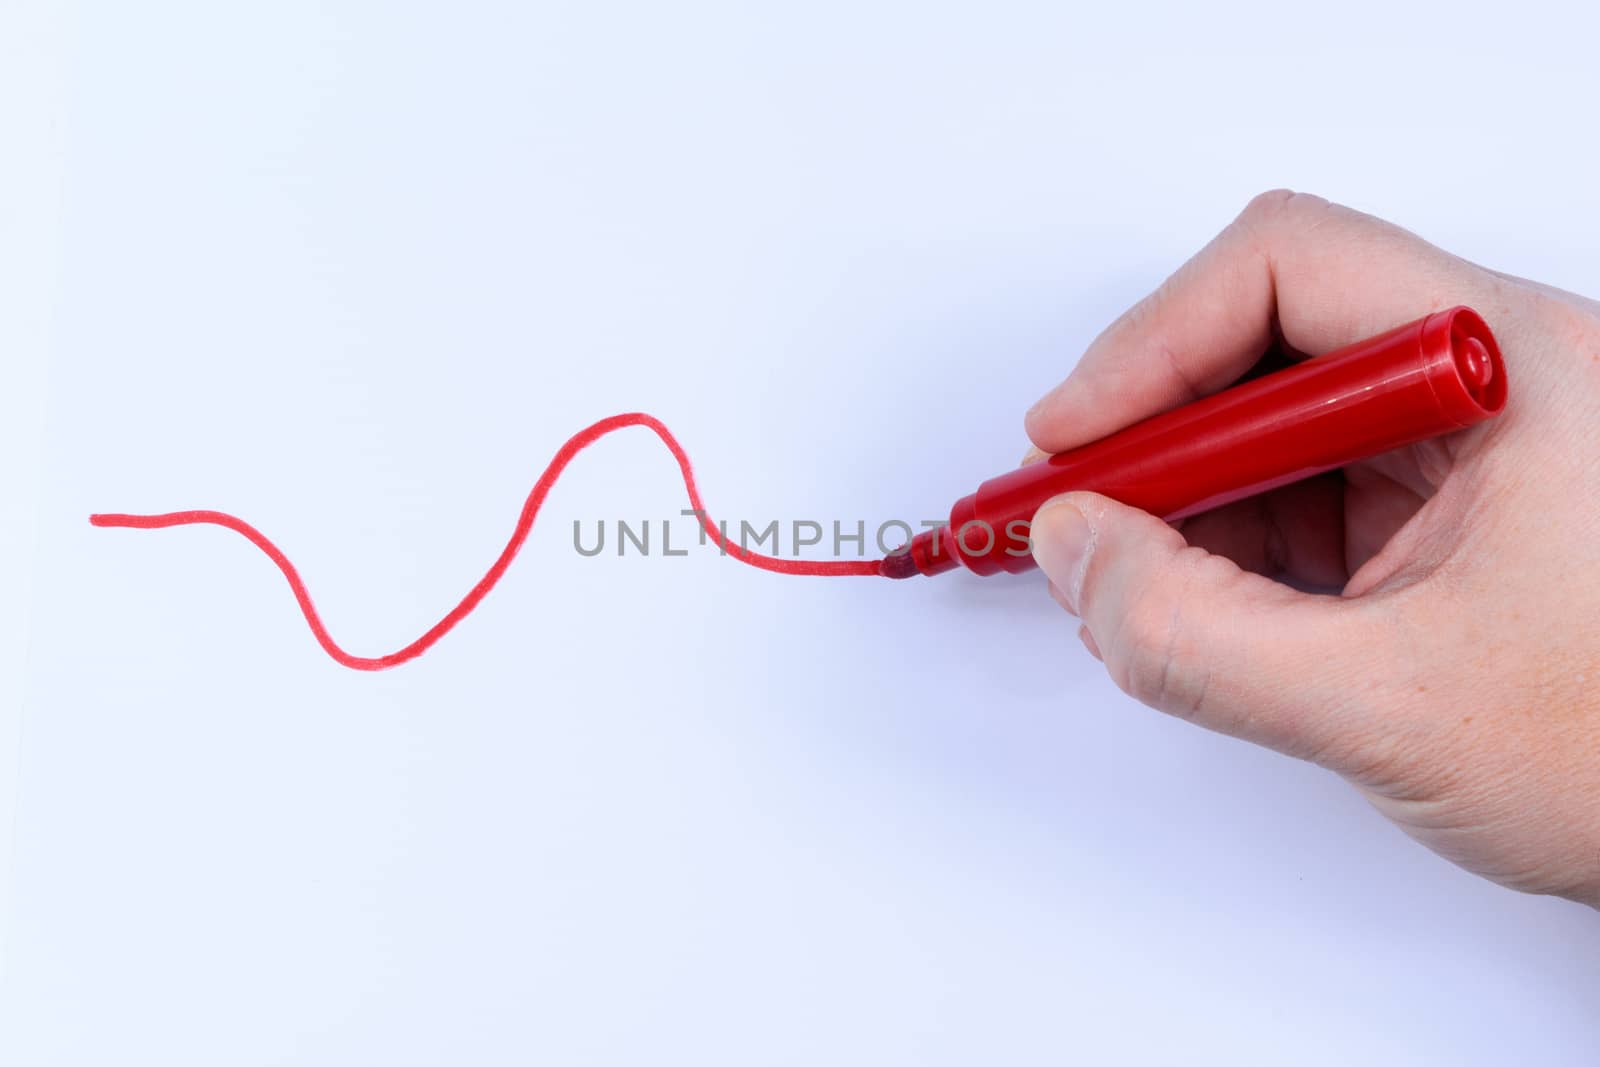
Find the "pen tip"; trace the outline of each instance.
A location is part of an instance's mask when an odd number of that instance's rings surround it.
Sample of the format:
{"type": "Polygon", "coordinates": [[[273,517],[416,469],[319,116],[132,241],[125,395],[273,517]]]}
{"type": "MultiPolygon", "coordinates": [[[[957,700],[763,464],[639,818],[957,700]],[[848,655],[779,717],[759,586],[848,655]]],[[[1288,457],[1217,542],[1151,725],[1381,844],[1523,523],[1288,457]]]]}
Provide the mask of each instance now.
{"type": "Polygon", "coordinates": [[[890,555],[879,562],[879,573],[884,577],[895,579],[902,579],[909,578],[920,573],[912,554],[907,547],[907,550],[890,555]]]}

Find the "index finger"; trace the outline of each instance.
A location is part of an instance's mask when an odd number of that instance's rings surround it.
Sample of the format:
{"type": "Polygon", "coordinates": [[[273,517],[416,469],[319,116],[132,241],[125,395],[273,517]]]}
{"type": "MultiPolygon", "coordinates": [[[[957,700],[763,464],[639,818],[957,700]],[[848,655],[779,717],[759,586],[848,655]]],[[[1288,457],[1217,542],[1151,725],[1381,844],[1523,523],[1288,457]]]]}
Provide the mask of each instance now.
{"type": "Polygon", "coordinates": [[[1257,196],[1229,226],[1150,295],[1112,324],[1091,344],[1070,376],[1036,403],[1024,419],[1029,438],[1045,453],[1061,452],[1216,391],[1241,378],[1279,336],[1293,350],[1314,357],[1440,309],[1480,298],[1492,284],[1489,274],[1396,226],[1310,195],[1280,190],[1257,196]]]}

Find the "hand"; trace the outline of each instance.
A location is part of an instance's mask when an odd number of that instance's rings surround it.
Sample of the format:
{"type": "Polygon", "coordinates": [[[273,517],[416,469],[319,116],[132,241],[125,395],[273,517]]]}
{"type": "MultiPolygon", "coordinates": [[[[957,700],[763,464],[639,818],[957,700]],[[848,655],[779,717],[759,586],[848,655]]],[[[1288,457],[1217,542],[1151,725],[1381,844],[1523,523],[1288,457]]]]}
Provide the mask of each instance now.
{"type": "Polygon", "coordinates": [[[1414,838],[1465,868],[1517,889],[1562,895],[1600,905],[1600,304],[1475,266],[1391,225],[1314,197],[1280,191],[1261,195],[1207,247],[1094,341],[1070,376],[1027,413],[1026,431],[1042,453],[1062,451],[1231,384],[1276,342],[1313,357],[1454,304],[1470,304],[1486,318],[1504,350],[1510,396],[1503,414],[1485,424],[1194,517],[1174,526],[1095,494],[1070,493],[1044,504],[1031,526],[1035,553],[1057,599],[1084,622],[1079,634],[1122,689],[1145,704],[1336,770],[1414,838]]]}

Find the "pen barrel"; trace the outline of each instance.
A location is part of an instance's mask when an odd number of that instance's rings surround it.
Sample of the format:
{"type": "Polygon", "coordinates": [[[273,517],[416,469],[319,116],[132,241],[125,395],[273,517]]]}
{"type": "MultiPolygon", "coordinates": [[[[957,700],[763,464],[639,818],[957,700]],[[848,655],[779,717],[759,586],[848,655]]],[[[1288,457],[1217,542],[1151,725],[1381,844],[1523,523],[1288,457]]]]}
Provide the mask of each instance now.
{"type": "MultiPolygon", "coordinates": [[[[1170,520],[1204,511],[1347,464],[1480,422],[1499,412],[1506,400],[1506,376],[1499,348],[1485,321],[1469,308],[1458,307],[1436,313],[1392,331],[1228,389],[1138,423],[1099,440],[990,480],[953,507],[949,526],[921,546],[923,555],[948,552],[975,573],[1022,572],[1034,566],[1026,533],[1033,514],[1049,498],[1068,491],[1091,490],[1170,520]]],[[[924,573],[948,569],[956,560],[934,560],[924,573]]]]}

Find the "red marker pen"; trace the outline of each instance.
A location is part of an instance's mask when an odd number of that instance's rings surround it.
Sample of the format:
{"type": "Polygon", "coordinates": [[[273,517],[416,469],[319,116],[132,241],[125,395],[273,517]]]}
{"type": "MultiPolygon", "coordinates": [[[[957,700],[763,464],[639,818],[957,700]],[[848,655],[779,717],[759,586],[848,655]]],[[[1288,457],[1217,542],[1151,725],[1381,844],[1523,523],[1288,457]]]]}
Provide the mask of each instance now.
{"type": "Polygon", "coordinates": [[[1024,571],[1036,565],[1028,549],[1028,527],[1036,510],[1051,497],[1073,490],[1095,491],[1170,520],[1200,512],[1369,457],[1483,421],[1504,408],[1507,385],[1501,353],[1485,321],[1468,307],[1456,307],[1150,418],[1091,443],[989,480],[953,506],[948,525],[919,533],[906,548],[882,561],[880,573],[893,578],[938,574],[961,565],[980,575],[1024,571]]]}

